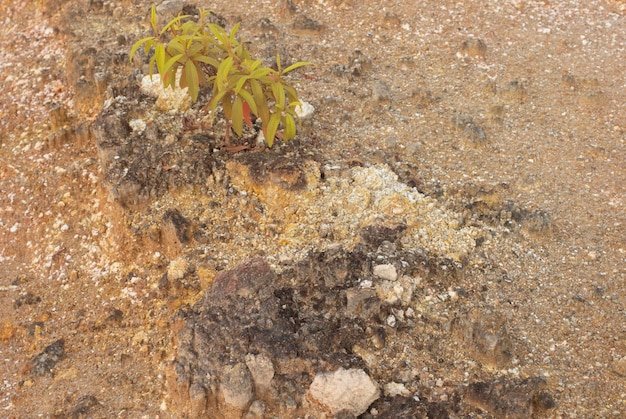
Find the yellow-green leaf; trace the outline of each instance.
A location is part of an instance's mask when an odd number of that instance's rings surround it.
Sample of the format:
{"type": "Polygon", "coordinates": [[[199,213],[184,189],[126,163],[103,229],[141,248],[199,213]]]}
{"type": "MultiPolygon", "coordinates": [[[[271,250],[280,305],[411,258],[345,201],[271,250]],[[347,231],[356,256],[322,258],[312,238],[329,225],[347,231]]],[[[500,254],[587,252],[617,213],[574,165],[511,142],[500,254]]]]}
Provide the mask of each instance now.
{"type": "Polygon", "coordinates": [[[257,69],[250,74],[250,78],[259,79],[260,79],[263,77],[268,75],[272,70],[268,68],[261,68],[257,69]]]}
{"type": "Polygon", "coordinates": [[[163,68],[165,64],[166,60],[166,58],[165,45],[160,43],[156,45],[155,50],[155,54],[154,54],[158,71],[161,76],[163,76],[163,68]]]}
{"type": "Polygon", "coordinates": [[[157,13],[156,6],[153,5],[151,11],[151,18],[150,20],[152,28],[155,34],[159,33],[158,32],[157,21],[157,13]]]}
{"type": "Polygon", "coordinates": [[[201,51],[204,47],[202,44],[198,43],[192,43],[190,47],[188,48],[187,55],[191,57],[193,57],[201,51]]]}
{"type": "Polygon", "coordinates": [[[232,107],[231,96],[232,95],[228,94],[222,98],[222,106],[224,114],[227,119],[231,119],[232,117],[232,107]]]}
{"type": "Polygon", "coordinates": [[[232,104],[231,115],[232,128],[238,136],[242,136],[243,124],[243,103],[241,97],[237,96],[232,104]]]}
{"type": "Polygon", "coordinates": [[[195,57],[194,56],[194,60],[210,65],[216,69],[218,68],[220,64],[218,60],[212,57],[203,55],[199,55],[195,57]]]}
{"type": "Polygon", "coordinates": [[[284,133],[284,140],[287,141],[292,139],[295,138],[296,132],[296,124],[292,116],[288,114],[284,117],[285,132],[284,133]]]}
{"type": "Polygon", "coordinates": [[[281,72],[281,63],[280,54],[277,54],[276,59],[277,68],[279,73],[281,72]]]}
{"type": "Polygon", "coordinates": [[[244,90],[239,90],[239,94],[248,104],[252,113],[258,116],[258,110],[255,102],[253,97],[248,91],[244,90]]]}
{"type": "Polygon", "coordinates": [[[219,66],[217,72],[217,80],[218,84],[226,84],[228,80],[228,74],[233,65],[233,58],[231,57],[227,57],[219,66]]]}
{"type": "Polygon", "coordinates": [[[284,85],[283,85],[289,101],[290,103],[294,101],[298,101],[298,97],[297,92],[292,86],[286,84],[284,85]]]}
{"type": "Polygon", "coordinates": [[[297,62],[293,64],[284,69],[281,73],[281,74],[285,74],[296,69],[301,67],[306,66],[314,65],[313,63],[309,62],[297,62]]]}
{"type": "Polygon", "coordinates": [[[229,39],[231,44],[235,42],[235,36],[238,29],[239,29],[240,24],[239,22],[232,28],[229,39]]]}
{"type": "Polygon", "coordinates": [[[276,134],[280,121],[280,114],[276,113],[272,114],[267,125],[267,128],[264,133],[267,142],[269,147],[272,148],[274,138],[276,134]]]}
{"type": "Polygon", "coordinates": [[[173,38],[167,45],[168,51],[172,51],[172,55],[177,54],[183,54],[185,53],[185,49],[181,43],[181,40],[178,38],[173,38]]]}
{"type": "Polygon", "coordinates": [[[251,79],[250,84],[254,100],[258,113],[255,114],[260,117],[264,124],[267,124],[269,120],[269,111],[267,101],[262,88],[260,84],[257,80],[251,79]]]}
{"type": "Polygon", "coordinates": [[[177,24],[183,19],[190,17],[189,15],[180,15],[174,18],[168,23],[166,25],[160,32],[160,35],[162,35],[173,25],[177,24]]]}
{"type": "Polygon", "coordinates": [[[263,60],[259,59],[257,60],[256,60],[251,63],[247,64],[248,68],[250,72],[254,72],[262,63],[263,60]]]}
{"type": "Polygon", "coordinates": [[[220,102],[227,92],[225,91],[221,91],[213,96],[211,100],[208,105],[210,109],[212,114],[211,117],[213,118],[215,115],[215,111],[217,107],[217,104],[220,102]]]}
{"type": "Polygon", "coordinates": [[[163,74],[162,75],[166,74],[175,63],[184,56],[184,54],[180,54],[170,58],[165,64],[162,71],[163,74]]]}
{"type": "Polygon", "coordinates": [[[234,92],[235,94],[239,94],[240,90],[244,87],[243,86],[249,78],[249,76],[241,76],[237,81],[235,85],[234,92]]]}
{"type": "Polygon", "coordinates": [[[271,86],[272,92],[274,96],[275,101],[278,108],[283,109],[285,108],[285,94],[284,89],[282,84],[278,83],[273,83],[271,86]]]}
{"type": "MultiPolygon", "coordinates": [[[[190,96],[191,96],[193,102],[196,102],[199,92],[199,80],[196,66],[194,65],[192,61],[187,61],[183,67],[184,75],[190,96]]],[[[182,84],[182,77],[181,80],[181,87],[183,87],[182,84]]]]}
{"type": "Polygon", "coordinates": [[[153,44],[155,39],[154,37],[145,37],[136,42],[131,49],[129,58],[131,62],[132,62],[134,55],[139,48],[145,43],[148,47],[148,51],[153,44]]]}
{"type": "Polygon", "coordinates": [[[224,30],[218,25],[213,24],[209,24],[207,25],[209,29],[213,34],[217,40],[223,44],[227,44],[228,39],[226,34],[224,30]]]}

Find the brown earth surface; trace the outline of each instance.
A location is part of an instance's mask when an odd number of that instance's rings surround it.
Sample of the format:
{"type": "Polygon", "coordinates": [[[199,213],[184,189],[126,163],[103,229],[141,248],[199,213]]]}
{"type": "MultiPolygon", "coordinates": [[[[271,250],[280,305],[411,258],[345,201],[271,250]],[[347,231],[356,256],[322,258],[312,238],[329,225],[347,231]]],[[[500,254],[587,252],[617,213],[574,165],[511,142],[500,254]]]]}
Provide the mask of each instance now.
{"type": "MultiPolygon", "coordinates": [[[[317,109],[294,141],[269,150],[232,155],[222,150],[214,133],[182,132],[182,114],[154,111],[154,99],[138,91],[147,66],[127,60],[131,45],[147,33],[148,1],[0,0],[2,61],[0,116],[0,417],[178,417],[188,409],[168,384],[177,352],[180,317],[201,300],[218,273],[261,256],[279,273],[316,253],[344,248],[354,260],[361,239],[367,242],[366,222],[410,215],[406,205],[361,214],[347,205],[335,208],[326,204],[359,183],[359,174],[396,173],[400,193],[424,195],[423,227],[409,222],[385,233],[399,248],[388,257],[402,269],[409,254],[438,265],[418,283],[409,301],[390,306],[379,326],[385,336],[368,368],[381,384],[393,381],[394,363],[412,363],[415,376],[404,383],[412,399],[442,405],[437,417],[623,417],[626,413],[625,208],[626,170],[626,6],[623,1],[402,1],[383,4],[369,0],[194,2],[221,15],[229,26],[241,20],[241,35],[251,42],[251,49],[269,62],[278,51],[285,61],[305,60],[316,64],[297,73],[300,96],[317,109]],[[531,393],[534,409],[504,410],[476,383],[515,382],[519,392],[531,393]],[[130,131],[128,143],[114,143],[115,129],[105,117],[120,110],[147,123],[147,145],[130,131]],[[402,332],[395,319],[406,321],[405,330],[421,330],[419,335],[402,332]],[[418,239],[396,238],[414,228],[418,239]],[[304,176],[309,189],[301,193],[298,176],[304,176]],[[507,350],[494,355],[490,342],[507,350]]],[[[399,417],[382,399],[364,415],[399,417]]],[[[372,350],[355,346],[346,350],[362,361],[372,350]]],[[[417,278],[409,263],[404,273],[417,278]]],[[[197,107],[184,114],[197,118],[197,107]]]]}

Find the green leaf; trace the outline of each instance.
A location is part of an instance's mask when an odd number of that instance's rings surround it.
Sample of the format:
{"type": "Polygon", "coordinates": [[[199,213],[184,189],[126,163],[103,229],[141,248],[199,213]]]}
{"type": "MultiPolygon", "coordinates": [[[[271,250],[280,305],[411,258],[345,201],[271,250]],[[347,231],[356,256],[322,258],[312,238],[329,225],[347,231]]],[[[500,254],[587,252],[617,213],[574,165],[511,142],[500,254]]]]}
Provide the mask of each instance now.
{"type": "Polygon", "coordinates": [[[198,43],[192,43],[192,45],[188,48],[187,53],[187,54],[189,57],[193,57],[201,51],[204,47],[202,44],[198,43]]]}
{"type": "Polygon", "coordinates": [[[272,93],[273,93],[276,104],[276,106],[280,108],[280,109],[284,109],[285,107],[285,94],[284,89],[282,84],[278,83],[274,83],[271,85],[272,93]]]}
{"type": "Polygon", "coordinates": [[[283,85],[289,101],[290,103],[296,101],[298,101],[298,97],[297,92],[292,86],[285,84],[283,85]]]}
{"type": "Polygon", "coordinates": [[[296,69],[301,67],[306,66],[314,65],[313,63],[309,62],[297,62],[293,64],[284,69],[281,73],[281,74],[285,74],[296,69]]]}
{"type": "Polygon", "coordinates": [[[226,118],[232,120],[232,108],[231,95],[227,93],[224,97],[223,97],[221,102],[222,102],[223,111],[226,118]]]}
{"type": "Polygon", "coordinates": [[[276,134],[280,121],[280,114],[276,113],[272,114],[267,125],[267,127],[264,133],[267,142],[269,147],[272,148],[274,138],[276,134]]]}
{"type": "Polygon", "coordinates": [[[170,58],[165,64],[163,68],[163,74],[166,74],[170,69],[180,58],[184,57],[184,54],[180,54],[170,58]]]}
{"type": "Polygon", "coordinates": [[[256,60],[251,63],[246,63],[246,64],[248,68],[251,73],[255,71],[262,63],[264,61],[261,59],[257,59],[259,60],[256,60]]]}
{"type": "Polygon", "coordinates": [[[255,102],[253,97],[248,91],[244,90],[240,90],[238,94],[242,97],[249,106],[252,113],[258,116],[258,110],[255,102]]]}
{"type": "Polygon", "coordinates": [[[171,20],[160,32],[159,35],[162,35],[173,25],[177,24],[183,19],[190,17],[189,15],[179,15],[171,20]]]}
{"type": "MultiPolygon", "coordinates": [[[[197,99],[199,92],[199,80],[196,66],[194,65],[192,61],[187,61],[183,68],[184,76],[188,89],[193,102],[197,101],[197,99]]],[[[181,87],[183,87],[182,84],[182,77],[181,80],[181,87]]]]}
{"type": "Polygon", "coordinates": [[[238,136],[242,136],[243,124],[243,103],[241,97],[237,96],[233,102],[232,106],[231,115],[232,128],[238,136]]]}
{"type": "Polygon", "coordinates": [[[228,80],[228,74],[233,65],[233,59],[232,57],[228,57],[221,62],[217,70],[217,80],[218,84],[226,84],[228,80]]]}
{"type": "Polygon", "coordinates": [[[150,46],[151,48],[154,43],[155,39],[154,37],[145,37],[136,42],[131,49],[129,58],[131,62],[132,62],[134,55],[139,48],[145,43],[150,46]],[[149,44],[149,41],[153,41],[151,42],[149,44]]]}
{"type": "Polygon", "coordinates": [[[228,40],[226,33],[219,25],[213,24],[209,24],[207,25],[209,29],[213,34],[216,39],[224,45],[226,45],[228,40]]]}
{"type": "Polygon", "coordinates": [[[151,26],[155,34],[158,34],[157,19],[157,13],[156,6],[153,5],[151,11],[151,19],[150,17],[151,26]]]}
{"type": "Polygon", "coordinates": [[[239,29],[240,23],[238,22],[232,29],[230,35],[229,40],[231,44],[235,43],[235,36],[238,29],[239,29]]]}
{"type": "Polygon", "coordinates": [[[263,92],[263,90],[260,84],[257,80],[251,79],[250,84],[255,104],[258,112],[256,114],[266,125],[269,120],[269,111],[266,98],[263,92]]]}
{"type": "Polygon", "coordinates": [[[292,139],[295,138],[296,132],[296,124],[293,117],[291,115],[287,114],[284,118],[285,131],[283,140],[287,141],[292,139]]]}
{"type": "Polygon", "coordinates": [[[279,73],[281,73],[281,65],[280,54],[277,54],[276,59],[277,68],[279,73]]]}
{"type": "Polygon", "coordinates": [[[154,66],[156,61],[156,57],[153,55],[149,62],[149,75],[152,80],[154,66]]]}
{"type": "Polygon", "coordinates": [[[181,37],[176,37],[170,41],[167,45],[167,47],[169,51],[173,51],[172,55],[177,54],[183,54],[185,53],[185,49],[182,44],[180,38],[181,37]]]}
{"type": "Polygon", "coordinates": [[[245,83],[249,80],[250,76],[241,76],[237,81],[234,88],[234,92],[235,94],[239,94],[245,83]]]}
{"type": "Polygon", "coordinates": [[[263,77],[268,75],[272,70],[268,68],[260,68],[255,70],[250,74],[250,78],[259,79],[260,79],[263,77]]]}
{"type": "Polygon", "coordinates": [[[194,60],[210,65],[216,69],[218,68],[220,64],[218,60],[215,58],[208,56],[203,55],[199,55],[194,57],[194,60]]]}
{"type": "Polygon", "coordinates": [[[155,54],[154,54],[156,61],[157,69],[160,75],[163,77],[164,71],[163,73],[163,68],[165,64],[166,58],[165,45],[161,43],[160,43],[156,45],[155,50],[155,54]]]}
{"type": "Polygon", "coordinates": [[[208,105],[212,113],[212,119],[215,115],[215,111],[217,107],[217,105],[227,93],[226,91],[220,91],[219,93],[215,94],[214,95],[208,105]]]}

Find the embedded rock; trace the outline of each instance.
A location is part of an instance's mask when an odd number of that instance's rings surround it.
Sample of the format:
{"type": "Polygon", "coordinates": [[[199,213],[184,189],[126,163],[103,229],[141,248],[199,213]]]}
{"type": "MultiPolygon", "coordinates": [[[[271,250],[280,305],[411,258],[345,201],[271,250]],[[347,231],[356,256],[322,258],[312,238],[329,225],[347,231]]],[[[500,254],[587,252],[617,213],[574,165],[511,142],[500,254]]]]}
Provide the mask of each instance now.
{"type": "Polygon", "coordinates": [[[377,385],[363,370],[355,369],[346,370],[340,369],[334,372],[320,374],[316,375],[310,387],[310,394],[312,398],[324,406],[334,415],[340,412],[345,411],[355,416],[361,415],[380,395],[380,391],[377,385]]]}

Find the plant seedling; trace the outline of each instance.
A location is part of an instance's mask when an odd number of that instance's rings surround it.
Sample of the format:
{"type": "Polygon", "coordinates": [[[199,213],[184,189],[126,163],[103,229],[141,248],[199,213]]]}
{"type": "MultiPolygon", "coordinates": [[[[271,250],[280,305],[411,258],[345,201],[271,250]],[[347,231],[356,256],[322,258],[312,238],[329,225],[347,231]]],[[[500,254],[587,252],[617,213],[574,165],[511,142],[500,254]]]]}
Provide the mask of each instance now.
{"type": "Polygon", "coordinates": [[[228,32],[218,25],[206,21],[211,12],[206,10],[201,11],[197,22],[187,15],[180,15],[172,19],[162,28],[158,28],[156,7],[152,6],[150,22],[154,35],[140,39],[133,46],[130,52],[131,61],[142,44],[146,55],[155,50],[149,62],[149,72],[152,77],[155,65],[164,87],[175,86],[177,74],[180,70],[179,87],[186,88],[193,102],[197,101],[201,87],[212,87],[212,95],[205,108],[211,111],[211,119],[215,116],[218,105],[221,105],[226,121],[225,143],[229,146],[229,135],[231,127],[238,136],[242,135],[244,123],[252,128],[252,115],[260,119],[267,144],[271,148],[275,138],[279,137],[286,141],[295,138],[297,115],[295,109],[301,105],[296,89],[285,80],[284,75],[303,66],[313,65],[308,62],[297,62],[285,68],[281,67],[280,55],[276,57],[277,69],[266,67],[261,59],[254,59],[243,42],[237,39],[238,23],[228,32]]]}

